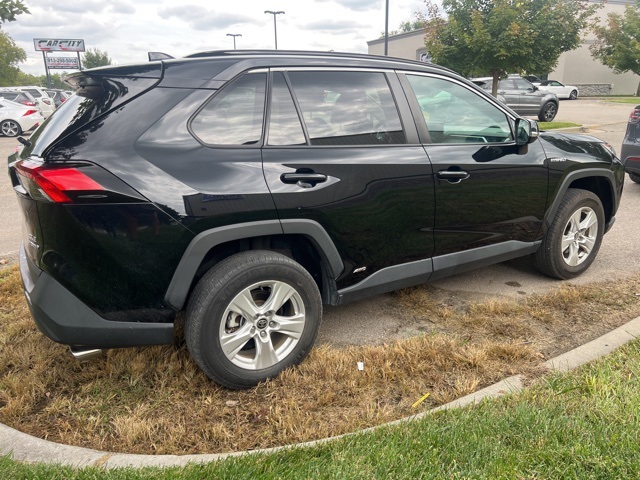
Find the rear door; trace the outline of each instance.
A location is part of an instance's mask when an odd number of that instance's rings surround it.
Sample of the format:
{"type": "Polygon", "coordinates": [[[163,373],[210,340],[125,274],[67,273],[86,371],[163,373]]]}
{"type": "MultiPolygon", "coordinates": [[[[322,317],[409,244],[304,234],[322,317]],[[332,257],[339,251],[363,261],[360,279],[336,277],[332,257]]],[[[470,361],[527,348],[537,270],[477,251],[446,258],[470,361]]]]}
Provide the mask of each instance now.
{"type": "Polygon", "coordinates": [[[347,287],[385,267],[429,258],[433,252],[434,191],[431,166],[420,143],[397,77],[393,72],[364,70],[291,69],[272,71],[272,88],[267,141],[262,151],[265,176],[281,219],[305,219],[315,221],[325,229],[335,244],[346,267],[338,282],[338,288],[347,287]]]}

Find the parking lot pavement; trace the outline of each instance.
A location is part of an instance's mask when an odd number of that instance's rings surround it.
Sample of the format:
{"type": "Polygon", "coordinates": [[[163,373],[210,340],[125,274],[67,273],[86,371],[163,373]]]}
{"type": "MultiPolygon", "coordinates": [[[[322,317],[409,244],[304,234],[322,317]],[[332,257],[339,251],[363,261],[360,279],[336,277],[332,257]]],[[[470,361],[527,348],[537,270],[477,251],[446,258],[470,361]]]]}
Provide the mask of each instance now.
{"type": "Polygon", "coordinates": [[[3,167],[0,172],[0,260],[16,259],[19,246],[21,229],[20,214],[17,201],[16,196],[11,186],[6,167],[7,158],[19,144],[16,139],[12,138],[0,137],[0,163],[3,167]]]}

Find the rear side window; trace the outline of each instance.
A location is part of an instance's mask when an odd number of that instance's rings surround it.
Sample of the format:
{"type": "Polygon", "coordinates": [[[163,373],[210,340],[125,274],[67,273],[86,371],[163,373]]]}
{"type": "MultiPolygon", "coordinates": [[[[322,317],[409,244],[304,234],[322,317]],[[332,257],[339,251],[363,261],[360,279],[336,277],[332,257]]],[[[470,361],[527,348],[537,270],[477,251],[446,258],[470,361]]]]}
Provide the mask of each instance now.
{"type": "Polygon", "coordinates": [[[35,98],[39,98],[43,96],[37,89],[24,89],[25,91],[29,93],[35,98]]]}
{"type": "Polygon", "coordinates": [[[268,145],[296,145],[305,144],[306,140],[304,134],[301,123],[283,73],[275,72],[273,79],[273,83],[271,95],[271,102],[269,132],[268,145]]]}
{"type": "Polygon", "coordinates": [[[190,127],[192,132],[202,143],[210,145],[250,145],[259,144],[261,139],[265,105],[266,87],[266,74],[262,73],[244,75],[215,94],[211,99],[195,116],[191,121],[190,127]]]}
{"type": "Polygon", "coordinates": [[[357,145],[400,144],[407,143],[395,102],[384,73],[378,72],[328,72],[306,71],[288,73],[294,93],[298,101],[309,136],[311,145],[357,145]]]}

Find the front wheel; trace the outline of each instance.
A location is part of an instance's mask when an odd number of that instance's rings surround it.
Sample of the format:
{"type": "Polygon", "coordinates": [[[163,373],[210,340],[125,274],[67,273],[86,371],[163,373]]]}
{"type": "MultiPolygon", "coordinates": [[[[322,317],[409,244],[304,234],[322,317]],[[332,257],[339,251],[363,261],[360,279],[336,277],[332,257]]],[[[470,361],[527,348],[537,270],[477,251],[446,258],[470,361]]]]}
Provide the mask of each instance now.
{"type": "Polygon", "coordinates": [[[310,274],[298,263],[286,256],[269,251],[248,251],[229,257],[215,266],[199,281],[188,303],[185,330],[186,344],[197,365],[214,381],[229,388],[238,389],[251,387],[276,375],[289,366],[300,363],[310,351],[315,340],[322,315],[322,305],[318,288],[310,274]]]}
{"type": "Polygon", "coordinates": [[[587,270],[597,255],[604,233],[604,226],[605,220],[603,207],[598,197],[590,191],[578,189],[569,189],[565,195],[539,249],[534,255],[534,264],[542,273],[560,279],[567,279],[575,277],[587,270]]]}
{"type": "Polygon", "coordinates": [[[21,134],[22,130],[20,126],[16,121],[10,120],[4,120],[0,125],[0,131],[4,136],[11,137],[15,137],[21,134]]]}
{"type": "Polygon", "coordinates": [[[557,104],[552,101],[548,101],[550,102],[545,103],[540,111],[538,117],[539,121],[546,122],[552,122],[555,117],[557,113],[558,109],[557,104]]]}
{"type": "Polygon", "coordinates": [[[576,100],[578,96],[578,94],[577,90],[572,90],[569,97],[571,101],[572,100],[576,100]]]}

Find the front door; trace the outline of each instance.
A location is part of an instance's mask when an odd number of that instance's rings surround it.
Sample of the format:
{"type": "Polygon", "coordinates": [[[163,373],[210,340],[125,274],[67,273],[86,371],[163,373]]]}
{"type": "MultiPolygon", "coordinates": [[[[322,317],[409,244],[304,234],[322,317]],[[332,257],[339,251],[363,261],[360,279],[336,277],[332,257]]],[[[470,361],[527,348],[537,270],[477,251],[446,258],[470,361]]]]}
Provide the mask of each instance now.
{"type": "Polygon", "coordinates": [[[512,121],[503,110],[462,82],[434,75],[407,75],[405,84],[415,94],[417,103],[424,113],[425,121],[421,128],[426,128],[430,136],[425,146],[434,170],[436,211],[435,228],[435,256],[442,256],[488,246],[509,249],[534,241],[539,234],[546,205],[548,178],[544,152],[539,141],[524,147],[516,146],[512,131],[512,121]],[[447,103],[429,112],[429,98],[449,98],[447,103]]]}

